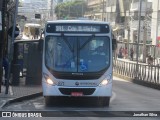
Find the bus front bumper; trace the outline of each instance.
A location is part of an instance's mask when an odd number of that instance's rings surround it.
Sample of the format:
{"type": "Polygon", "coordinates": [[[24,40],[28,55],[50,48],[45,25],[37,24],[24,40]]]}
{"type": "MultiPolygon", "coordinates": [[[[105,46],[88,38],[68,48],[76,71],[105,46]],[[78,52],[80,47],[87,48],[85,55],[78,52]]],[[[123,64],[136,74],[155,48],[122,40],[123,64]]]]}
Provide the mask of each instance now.
{"type": "Polygon", "coordinates": [[[77,96],[86,97],[110,97],[112,94],[112,85],[111,83],[104,86],[88,87],[77,87],[79,86],[75,87],[61,86],[53,85],[55,86],[50,85],[43,81],[42,84],[43,92],[43,96],[75,96],[79,97],[77,96]]]}

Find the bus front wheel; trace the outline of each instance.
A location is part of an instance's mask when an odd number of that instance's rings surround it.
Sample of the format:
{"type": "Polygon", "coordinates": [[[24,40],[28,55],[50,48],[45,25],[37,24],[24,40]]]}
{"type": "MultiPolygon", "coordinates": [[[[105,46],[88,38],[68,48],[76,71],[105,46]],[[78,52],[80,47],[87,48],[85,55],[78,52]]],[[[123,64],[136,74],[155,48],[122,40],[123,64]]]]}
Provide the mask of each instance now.
{"type": "Polygon", "coordinates": [[[109,106],[110,101],[110,97],[98,97],[98,105],[101,106],[109,106]]]}
{"type": "Polygon", "coordinates": [[[54,97],[50,96],[45,96],[45,104],[46,106],[50,106],[54,104],[56,101],[54,97]]]}

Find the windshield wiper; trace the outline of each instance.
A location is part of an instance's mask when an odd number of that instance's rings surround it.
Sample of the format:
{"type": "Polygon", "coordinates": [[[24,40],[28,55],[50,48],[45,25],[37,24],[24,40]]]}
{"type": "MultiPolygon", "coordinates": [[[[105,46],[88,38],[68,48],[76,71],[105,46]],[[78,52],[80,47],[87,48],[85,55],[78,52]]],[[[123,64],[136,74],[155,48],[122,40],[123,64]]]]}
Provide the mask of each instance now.
{"type": "Polygon", "coordinates": [[[81,49],[89,42],[95,37],[94,33],[93,35],[89,37],[89,39],[78,49],[80,50],[81,49]]]}
{"type": "Polygon", "coordinates": [[[62,36],[65,42],[69,48],[71,52],[74,52],[74,48],[73,50],[72,47],[68,41],[63,34],[62,36]]]}

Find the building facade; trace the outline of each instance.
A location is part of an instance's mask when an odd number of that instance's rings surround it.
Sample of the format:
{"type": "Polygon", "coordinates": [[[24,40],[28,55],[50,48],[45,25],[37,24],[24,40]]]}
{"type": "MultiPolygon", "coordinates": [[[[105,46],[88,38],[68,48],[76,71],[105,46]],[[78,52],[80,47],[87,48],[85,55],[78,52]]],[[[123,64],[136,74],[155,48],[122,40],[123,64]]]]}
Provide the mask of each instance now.
{"type": "Polygon", "coordinates": [[[160,0],[153,0],[152,3],[153,3],[152,8],[153,9],[152,18],[151,33],[152,43],[153,45],[157,45],[159,40],[156,38],[160,37],[160,0]]]}
{"type": "Polygon", "coordinates": [[[22,4],[23,5],[19,7],[18,10],[18,15],[25,16],[26,18],[26,20],[24,21],[19,21],[22,22],[23,25],[25,21],[26,22],[30,22],[35,23],[44,24],[45,21],[49,19],[50,19],[51,15],[51,0],[23,0],[22,4]],[[35,17],[36,14],[39,14],[40,17],[38,18],[35,17]]]}
{"type": "MultiPolygon", "coordinates": [[[[150,12],[152,8],[152,3],[147,1],[148,0],[142,0],[141,9],[141,17],[140,26],[141,24],[140,29],[140,43],[143,43],[144,33],[144,27],[145,27],[147,31],[146,35],[147,33],[147,41],[151,41],[151,33],[150,35],[151,29],[151,12],[150,12]]],[[[140,7],[139,0],[132,0],[130,11],[130,15],[131,19],[130,24],[130,36],[131,34],[130,38],[131,42],[137,42],[138,33],[139,17],[140,7]]]]}
{"type": "Polygon", "coordinates": [[[85,17],[87,17],[87,18],[96,20],[105,21],[106,19],[105,13],[106,11],[105,12],[106,4],[106,0],[87,0],[88,9],[86,13],[85,12],[85,17]]]}

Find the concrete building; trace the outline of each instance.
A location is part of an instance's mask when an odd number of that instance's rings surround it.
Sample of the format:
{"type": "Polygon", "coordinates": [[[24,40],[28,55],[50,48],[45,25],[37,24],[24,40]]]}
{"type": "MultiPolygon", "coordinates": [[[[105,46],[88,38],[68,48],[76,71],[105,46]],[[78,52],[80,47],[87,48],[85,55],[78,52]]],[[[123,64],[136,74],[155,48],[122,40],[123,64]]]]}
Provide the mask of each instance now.
{"type": "Polygon", "coordinates": [[[153,45],[157,45],[158,41],[157,37],[160,37],[160,11],[159,13],[160,7],[160,0],[153,0],[152,3],[153,3],[152,8],[153,9],[152,18],[151,33],[152,43],[153,45]]]}
{"type": "MultiPolygon", "coordinates": [[[[130,19],[129,12],[131,1],[132,0],[106,0],[106,21],[110,22],[114,33],[117,38],[117,40],[122,41],[123,41],[123,39],[125,36],[125,29],[127,29],[128,24],[127,24],[130,19]]],[[[127,37],[127,34],[126,35],[127,37]]]]}
{"type": "MultiPolygon", "coordinates": [[[[147,31],[147,41],[151,41],[151,34],[150,36],[151,28],[151,15],[152,3],[147,1],[148,0],[142,0],[141,13],[141,20],[140,35],[140,43],[143,43],[144,31],[144,27],[148,28],[146,29],[147,31]]],[[[130,11],[130,15],[131,19],[129,26],[130,26],[130,38],[131,42],[135,42],[137,41],[138,33],[139,17],[140,6],[139,5],[139,0],[132,0],[130,11]]]]}
{"type": "MultiPolygon", "coordinates": [[[[22,7],[19,7],[18,10],[18,15],[22,15],[26,17],[27,19],[28,20],[24,22],[30,22],[43,24],[44,21],[48,19],[50,19],[51,2],[51,0],[23,0],[22,3],[22,7]],[[40,16],[40,18],[35,18],[35,14],[39,14],[40,16]]],[[[25,21],[20,21],[23,22],[25,21]]]]}
{"type": "Polygon", "coordinates": [[[157,61],[159,61],[158,63],[160,63],[160,4],[160,0],[153,0],[152,3],[153,1],[153,6],[152,7],[153,11],[152,16],[152,20],[151,31],[152,45],[156,45],[155,51],[155,55],[157,59],[157,61]]]}
{"type": "Polygon", "coordinates": [[[96,20],[105,21],[106,19],[105,12],[106,0],[87,0],[88,10],[85,14],[85,18],[86,16],[87,18],[96,20]]]}

